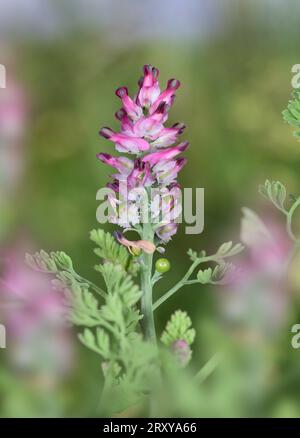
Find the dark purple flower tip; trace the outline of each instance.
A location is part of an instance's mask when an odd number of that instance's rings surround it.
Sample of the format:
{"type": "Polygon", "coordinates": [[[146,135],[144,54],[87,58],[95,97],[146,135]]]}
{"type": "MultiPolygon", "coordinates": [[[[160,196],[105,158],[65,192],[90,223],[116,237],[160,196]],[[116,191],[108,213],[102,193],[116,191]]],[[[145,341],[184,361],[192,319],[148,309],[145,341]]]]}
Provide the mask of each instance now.
{"type": "Polygon", "coordinates": [[[134,161],[134,169],[140,170],[140,171],[144,170],[145,166],[145,164],[140,158],[136,158],[134,161]]]}
{"type": "Polygon", "coordinates": [[[141,76],[138,81],[138,86],[141,88],[143,85],[144,78],[145,77],[141,76]]]}
{"type": "Polygon", "coordinates": [[[177,166],[181,168],[186,164],[187,160],[185,157],[181,157],[176,160],[177,166]]]}
{"type": "Polygon", "coordinates": [[[152,71],[152,66],[149,64],[147,64],[143,66],[143,71],[145,75],[147,75],[151,73],[152,71]]]}
{"type": "Polygon", "coordinates": [[[170,99],[170,101],[169,105],[172,106],[174,103],[176,96],[177,95],[173,94],[170,99]]]}
{"type": "Polygon", "coordinates": [[[175,90],[179,88],[181,84],[179,80],[175,79],[170,79],[169,81],[168,79],[167,85],[167,89],[170,89],[171,88],[175,90]]]}
{"type": "Polygon", "coordinates": [[[152,73],[155,78],[158,78],[159,74],[159,70],[157,68],[153,67],[152,69],[152,73]]]}
{"type": "Polygon", "coordinates": [[[107,183],[106,186],[107,187],[111,189],[116,193],[120,192],[119,191],[119,185],[118,181],[114,181],[113,183],[107,183]]]}
{"type": "Polygon", "coordinates": [[[127,87],[119,87],[116,91],[115,93],[118,97],[122,99],[124,96],[128,95],[128,91],[127,87]]]}
{"type": "Polygon", "coordinates": [[[115,239],[119,242],[122,238],[123,236],[121,232],[119,231],[114,231],[113,235],[115,239]]]}
{"type": "Polygon", "coordinates": [[[156,114],[162,114],[166,112],[167,112],[167,111],[169,107],[167,103],[163,101],[163,102],[160,103],[155,111],[156,114]]]}
{"type": "Polygon", "coordinates": [[[175,123],[172,127],[177,129],[178,130],[178,134],[182,134],[182,133],[186,127],[187,126],[183,123],[175,123]]]}
{"type": "Polygon", "coordinates": [[[189,147],[190,143],[186,141],[187,142],[184,142],[178,145],[178,149],[182,152],[184,152],[189,147]]]}
{"type": "Polygon", "coordinates": [[[97,158],[103,162],[105,162],[112,158],[113,157],[109,154],[105,153],[98,153],[96,156],[97,158]]]}
{"type": "Polygon", "coordinates": [[[99,132],[100,135],[105,138],[108,139],[113,135],[113,131],[108,127],[103,127],[99,132]]]}
{"type": "Polygon", "coordinates": [[[127,114],[125,110],[123,108],[119,109],[115,114],[115,117],[119,120],[121,121],[126,114],[127,114]]]}
{"type": "Polygon", "coordinates": [[[181,187],[179,183],[177,182],[172,182],[169,186],[169,190],[174,189],[172,188],[177,188],[181,189],[181,187]]]}
{"type": "Polygon", "coordinates": [[[151,65],[152,64],[145,64],[143,68],[144,75],[147,75],[152,74],[153,77],[156,78],[159,76],[159,70],[151,65]]]}

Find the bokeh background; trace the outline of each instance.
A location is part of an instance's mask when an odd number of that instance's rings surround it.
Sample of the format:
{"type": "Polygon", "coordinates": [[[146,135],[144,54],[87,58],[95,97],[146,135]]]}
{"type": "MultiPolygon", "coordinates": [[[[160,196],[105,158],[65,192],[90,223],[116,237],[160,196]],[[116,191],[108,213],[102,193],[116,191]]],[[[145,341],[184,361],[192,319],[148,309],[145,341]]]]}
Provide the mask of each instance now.
{"type": "Polygon", "coordinates": [[[281,217],[258,196],[257,188],[266,178],[280,180],[296,195],[300,192],[300,145],[280,116],[291,93],[291,66],[299,63],[300,5],[297,0],[144,0],[0,0],[0,63],[7,67],[7,88],[0,91],[0,321],[8,327],[8,348],[0,351],[0,416],[96,416],[102,381],[98,357],[81,346],[72,330],[63,325],[59,314],[60,300],[53,292],[47,279],[33,274],[23,266],[24,253],[35,249],[62,250],[71,255],[79,272],[97,282],[97,273],[92,270],[96,261],[89,238],[89,230],[96,227],[96,191],[105,185],[110,170],[95,159],[96,152],[113,150],[97,133],[101,126],[117,126],[112,116],[119,106],[113,90],[124,84],[133,92],[143,64],[150,63],[160,69],[162,84],[170,77],[179,78],[182,84],[170,116],[171,122],[184,121],[188,127],[183,137],[192,143],[187,153],[188,164],[181,173],[180,181],[184,187],[205,187],[205,230],[200,236],[185,235],[183,226],[169,245],[166,254],[172,263],[172,271],[157,288],[157,296],[185,272],[189,264],[187,249],[214,251],[225,240],[240,240],[241,208],[246,206],[254,210],[274,233],[276,249],[248,248],[249,256],[246,260],[249,275],[242,287],[232,290],[193,286],[181,291],[159,309],[156,315],[158,330],[162,330],[170,313],[178,308],[188,311],[197,330],[192,368],[195,372],[217,353],[222,352],[216,368],[182,415],[209,416],[300,416],[300,351],[291,348],[291,326],[300,321],[299,300],[299,263],[293,263],[289,278],[283,286],[278,284],[276,272],[284,263],[288,242],[281,217]]]}

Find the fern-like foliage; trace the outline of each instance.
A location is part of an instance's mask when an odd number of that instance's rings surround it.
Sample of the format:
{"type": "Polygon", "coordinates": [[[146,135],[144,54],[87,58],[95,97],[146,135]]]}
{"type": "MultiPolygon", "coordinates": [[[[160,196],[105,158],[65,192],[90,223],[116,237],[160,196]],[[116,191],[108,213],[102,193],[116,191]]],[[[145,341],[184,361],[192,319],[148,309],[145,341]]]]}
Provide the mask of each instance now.
{"type": "Polygon", "coordinates": [[[106,294],[103,290],[88,280],[84,278],[74,270],[72,260],[68,255],[61,251],[48,253],[43,250],[32,255],[27,253],[25,256],[25,260],[28,266],[37,271],[42,273],[54,275],[56,279],[51,282],[55,288],[64,290],[70,288],[71,290],[74,284],[79,284],[84,287],[93,289],[98,294],[104,298],[106,294]]]}
{"type": "Polygon", "coordinates": [[[195,337],[195,331],[192,327],[191,329],[192,323],[190,318],[185,311],[177,310],[171,317],[167,324],[165,329],[161,336],[161,340],[165,345],[169,347],[175,342],[179,340],[186,341],[190,346],[193,342],[195,337]]]}
{"type": "MultiPolygon", "coordinates": [[[[138,322],[141,318],[136,306],[141,296],[140,290],[120,264],[114,264],[110,262],[97,266],[97,270],[101,272],[106,285],[107,291],[103,293],[104,302],[101,306],[99,301],[94,294],[90,291],[92,283],[84,279],[74,271],[73,264],[71,258],[62,252],[53,252],[49,254],[44,251],[40,251],[32,255],[26,253],[26,261],[32,268],[41,272],[55,275],[55,279],[52,282],[55,288],[64,292],[68,309],[67,318],[72,324],[87,327],[80,339],[95,352],[95,342],[105,337],[92,334],[89,328],[100,327],[108,332],[109,336],[114,336],[114,341],[118,344],[123,337],[127,337],[136,327],[138,322]],[[89,346],[92,335],[94,339],[89,346]]],[[[112,252],[116,253],[115,248],[112,252]]]]}
{"type": "MultiPolygon", "coordinates": [[[[112,386],[119,396],[113,398],[115,404],[116,398],[124,401],[122,408],[137,401],[146,390],[150,388],[150,375],[157,371],[157,351],[143,341],[139,331],[139,321],[142,317],[137,307],[138,302],[141,297],[141,292],[131,277],[124,269],[129,257],[118,244],[114,242],[113,237],[100,232],[93,235],[99,245],[99,253],[104,262],[95,268],[102,274],[106,287],[106,291],[101,291],[102,298],[92,292],[96,292],[98,287],[75,272],[71,258],[63,252],[50,252],[41,251],[32,255],[26,254],[27,264],[33,269],[54,276],[52,283],[55,288],[64,293],[66,308],[66,319],[73,324],[84,328],[79,335],[80,341],[88,348],[101,356],[103,370],[108,387],[112,386]]],[[[114,409],[121,407],[115,405],[114,409]]]]}
{"type": "MultiPolygon", "coordinates": [[[[116,242],[113,236],[109,232],[104,232],[101,228],[96,230],[91,230],[90,237],[93,242],[97,244],[97,248],[94,249],[95,254],[99,257],[103,263],[109,262],[114,264],[119,265],[125,270],[127,270],[128,274],[135,278],[139,273],[140,269],[140,265],[135,257],[130,255],[125,247],[116,242]]],[[[95,266],[97,271],[99,266],[95,266]]]]}
{"type": "Polygon", "coordinates": [[[235,268],[233,264],[229,263],[223,263],[218,265],[217,265],[213,268],[210,267],[206,269],[198,271],[197,276],[198,281],[202,284],[224,284],[228,281],[229,283],[229,281],[232,276],[233,272],[235,272],[235,268]]]}
{"type": "Polygon", "coordinates": [[[234,244],[232,243],[234,242],[230,241],[222,244],[218,249],[215,254],[213,254],[209,256],[206,254],[206,251],[202,250],[198,253],[190,248],[187,252],[187,253],[190,258],[191,261],[196,262],[194,261],[199,261],[207,259],[219,259],[220,261],[224,261],[224,259],[232,257],[238,254],[243,251],[244,247],[245,246],[240,243],[234,244]]]}
{"type": "Polygon", "coordinates": [[[189,249],[187,253],[193,263],[192,270],[202,263],[212,262],[217,264],[215,267],[209,267],[205,269],[200,269],[197,274],[197,279],[192,282],[197,281],[202,284],[212,284],[219,285],[231,281],[233,273],[237,273],[235,266],[231,263],[227,263],[227,258],[233,257],[243,251],[244,247],[241,243],[234,244],[230,241],[222,244],[218,249],[215,254],[207,255],[205,251],[196,252],[191,249],[189,249]]]}
{"type": "Polygon", "coordinates": [[[128,252],[124,246],[119,245],[111,234],[102,230],[101,228],[96,230],[91,230],[90,237],[93,242],[97,244],[97,248],[94,249],[95,254],[101,258],[105,262],[110,262],[114,264],[120,264],[125,270],[129,260],[129,256],[128,252]]]}
{"type": "Polygon", "coordinates": [[[244,248],[244,246],[240,243],[238,243],[234,245],[232,241],[230,241],[222,244],[219,248],[216,253],[216,255],[221,257],[222,258],[232,257],[240,253],[244,248]]]}
{"type": "Polygon", "coordinates": [[[264,184],[259,186],[259,193],[274,204],[275,207],[284,213],[286,213],[287,212],[285,206],[286,196],[287,194],[285,186],[280,182],[278,181],[272,181],[266,180],[264,184]]]}
{"type": "Polygon", "coordinates": [[[292,94],[292,98],[289,102],[287,108],[282,113],[284,120],[289,124],[297,129],[297,130],[293,132],[294,136],[300,140],[300,130],[299,132],[300,126],[300,91],[298,90],[294,90],[292,94]]]}

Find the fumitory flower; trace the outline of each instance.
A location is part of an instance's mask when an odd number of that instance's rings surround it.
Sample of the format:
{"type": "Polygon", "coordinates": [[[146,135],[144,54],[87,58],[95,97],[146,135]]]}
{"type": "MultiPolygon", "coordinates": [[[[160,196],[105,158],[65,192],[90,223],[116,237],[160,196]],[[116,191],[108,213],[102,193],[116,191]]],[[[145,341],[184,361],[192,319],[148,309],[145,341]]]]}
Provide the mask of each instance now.
{"type": "Polygon", "coordinates": [[[161,92],[158,81],[159,71],[150,65],[145,65],[143,69],[143,75],[138,83],[139,87],[136,97],[130,98],[127,87],[121,87],[116,90],[116,94],[122,102],[122,108],[117,111],[115,115],[120,122],[120,133],[104,126],[100,131],[100,135],[114,143],[117,151],[128,155],[125,156],[116,156],[106,153],[99,153],[96,157],[118,171],[111,175],[112,181],[106,185],[113,191],[107,199],[116,215],[108,219],[126,228],[136,226],[144,221],[145,217],[141,212],[145,205],[145,198],[152,192],[150,196],[150,214],[145,218],[156,223],[155,231],[158,242],[167,242],[177,230],[176,220],[181,212],[181,203],[180,188],[177,182],[177,175],[186,163],[186,159],[180,156],[189,146],[189,142],[182,142],[177,145],[173,145],[186,127],[183,123],[176,123],[169,127],[165,126],[168,116],[168,112],[174,101],[176,91],[181,83],[175,79],[170,79],[165,90],[161,92]],[[122,199],[116,199],[122,194],[122,199]],[[157,199],[158,194],[160,198],[159,203],[157,199]],[[125,211],[127,215],[125,220],[125,211]]]}
{"type": "Polygon", "coordinates": [[[156,247],[155,246],[152,242],[144,240],[132,241],[129,240],[125,238],[122,234],[122,233],[116,231],[114,234],[117,241],[122,245],[126,246],[131,254],[135,255],[139,255],[141,251],[143,251],[149,254],[151,254],[155,251],[156,247]]]}

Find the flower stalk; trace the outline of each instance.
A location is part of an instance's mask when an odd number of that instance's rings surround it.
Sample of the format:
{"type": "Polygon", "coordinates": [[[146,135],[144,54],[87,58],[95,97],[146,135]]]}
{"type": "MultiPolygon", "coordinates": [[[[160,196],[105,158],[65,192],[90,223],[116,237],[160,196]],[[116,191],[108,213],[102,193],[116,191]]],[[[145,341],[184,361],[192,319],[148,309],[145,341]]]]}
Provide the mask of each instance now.
{"type": "MultiPolygon", "coordinates": [[[[142,292],[141,303],[141,310],[143,315],[142,326],[145,339],[153,343],[156,343],[156,335],[154,318],[152,300],[152,274],[153,254],[148,254],[144,252],[142,255],[141,285],[142,292]]],[[[153,242],[154,234],[151,224],[144,224],[143,231],[143,239],[148,241],[153,242]]]]}

